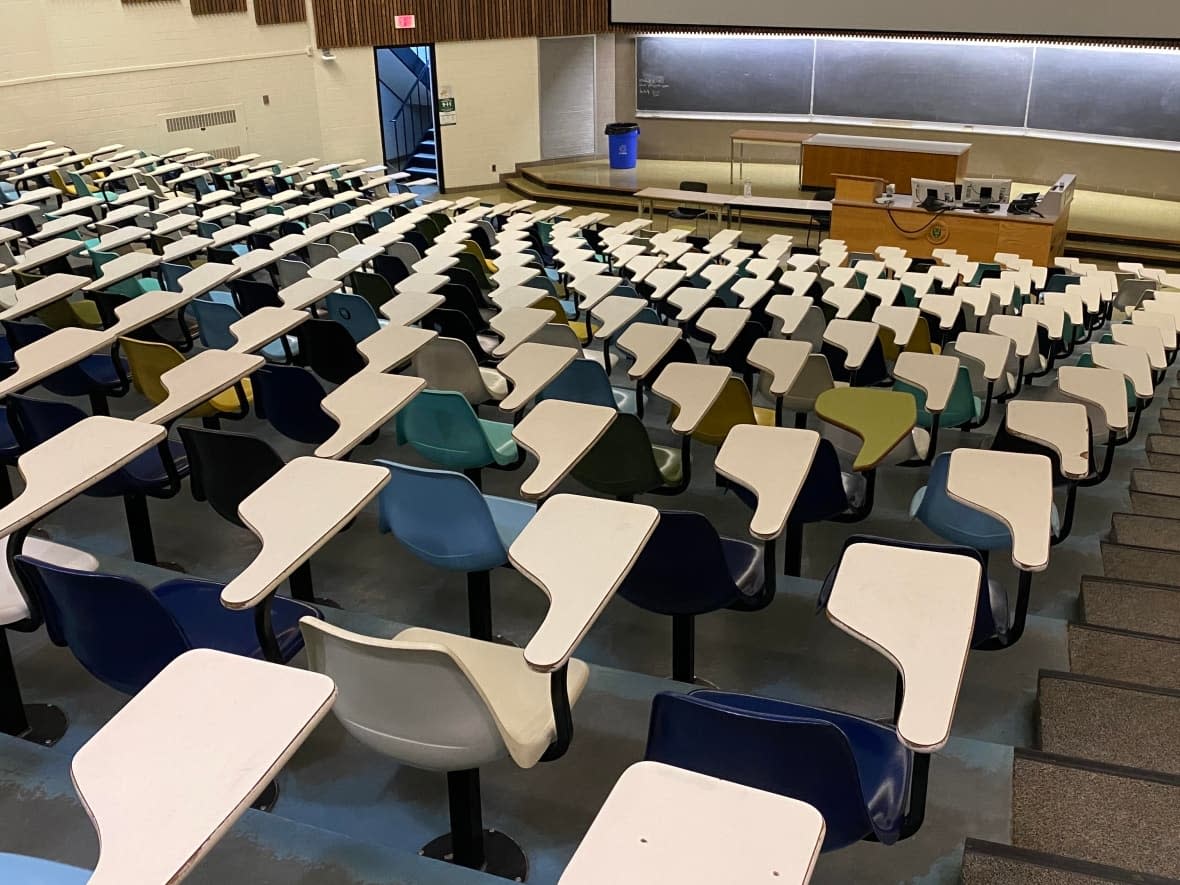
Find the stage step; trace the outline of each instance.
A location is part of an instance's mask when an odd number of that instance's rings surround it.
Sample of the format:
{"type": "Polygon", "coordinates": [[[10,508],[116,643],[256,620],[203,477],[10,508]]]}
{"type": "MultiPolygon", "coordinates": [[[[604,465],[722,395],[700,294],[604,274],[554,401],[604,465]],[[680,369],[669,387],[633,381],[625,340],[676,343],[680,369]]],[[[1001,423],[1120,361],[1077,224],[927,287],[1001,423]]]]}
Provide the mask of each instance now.
{"type": "Polygon", "coordinates": [[[1177,639],[1180,639],[1180,588],[1093,576],[1083,576],[1081,583],[1081,599],[1082,618],[1085,624],[1177,639]]]}
{"type": "MultiPolygon", "coordinates": [[[[1104,575],[1113,578],[1180,587],[1180,553],[1143,546],[1131,545],[1102,541],[1101,548],[1104,575]]],[[[1145,517],[1152,520],[1159,517],[1145,517]]]]}
{"type": "Polygon", "coordinates": [[[1070,672],[1116,681],[1154,687],[1180,690],[1180,640],[1123,630],[1080,624],[1069,624],[1068,629],[1070,672]]]}
{"type": "Polygon", "coordinates": [[[1012,827],[1013,843],[1021,847],[1158,876],[1180,877],[1180,796],[1180,777],[1091,762],[1029,750],[1014,750],[1012,827]]]}
{"type": "Polygon", "coordinates": [[[1131,490],[1129,496],[1132,509],[1134,513],[1150,516],[1156,516],[1168,518],[1180,518],[1180,499],[1174,496],[1155,494],[1131,490]]]}
{"type": "Polygon", "coordinates": [[[969,838],[965,842],[961,879],[961,885],[1108,885],[1112,883],[1132,883],[1136,885],[1174,885],[1175,880],[1159,877],[1029,849],[969,838]]]}
{"type": "Polygon", "coordinates": [[[1140,468],[1131,470],[1131,490],[1176,497],[1180,497],[1180,475],[1147,469],[1140,468]]]}
{"type": "Polygon", "coordinates": [[[1161,550],[1180,551],[1180,520],[1168,518],[1117,512],[1112,514],[1111,540],[1122,545],[1153,548],[1161,550]]]}
{"type": "Polygon", "coordinates": [[[1038,722],[1041,750],[1048,753],[1180,776],[1180,742],[1162,738],[1180,732],[1180,691],[1153,688],[1069,673],[1042,670],[1038,677],[1038,722]]]}

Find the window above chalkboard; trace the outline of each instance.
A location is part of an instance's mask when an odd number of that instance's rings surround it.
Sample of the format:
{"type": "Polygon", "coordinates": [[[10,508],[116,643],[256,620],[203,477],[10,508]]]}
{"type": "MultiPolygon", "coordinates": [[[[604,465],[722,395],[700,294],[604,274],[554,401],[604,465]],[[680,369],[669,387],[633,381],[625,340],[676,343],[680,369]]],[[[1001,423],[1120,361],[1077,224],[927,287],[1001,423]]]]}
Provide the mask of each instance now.
{"type": "Polygon", "coordinates": [[[773,35],[743,36],[661,35],[636,38],[636,105],[639,116],[826,123],[1010,134],[1117,143],[1180,150],[1180,50],[1142,47],[1055,44],[1020,41],[773,35]]]}

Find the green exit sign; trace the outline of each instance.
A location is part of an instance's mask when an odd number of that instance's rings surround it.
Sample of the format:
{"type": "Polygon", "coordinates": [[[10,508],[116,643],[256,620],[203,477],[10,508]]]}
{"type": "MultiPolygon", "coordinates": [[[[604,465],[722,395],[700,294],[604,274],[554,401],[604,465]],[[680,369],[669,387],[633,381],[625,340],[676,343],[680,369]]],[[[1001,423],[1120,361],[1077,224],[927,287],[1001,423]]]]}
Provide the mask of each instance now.
{"type": "Polygon", "coordinates": [[[456,113],[456,103],[454,98],[441,98],[439,101],[439,105],[438,109],[440,113],[456,113]]]}

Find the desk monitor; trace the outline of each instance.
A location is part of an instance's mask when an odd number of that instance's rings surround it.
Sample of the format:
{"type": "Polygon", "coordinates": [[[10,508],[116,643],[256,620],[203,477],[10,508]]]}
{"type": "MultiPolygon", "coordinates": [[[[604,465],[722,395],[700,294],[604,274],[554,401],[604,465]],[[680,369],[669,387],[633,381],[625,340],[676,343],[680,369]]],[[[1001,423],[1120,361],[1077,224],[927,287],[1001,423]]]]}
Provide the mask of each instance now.
{"type": "Polygon", "coordinates": [[[1011,180],[973,178],[964,179],[962,198],[964,204],[1006,204],[1010,202],[1012,184],[1011,180]]]}
{"type": "Polygon", "coordinates": [[[955,182],[942,181],[914,178],[911,182],[913,200],[916,205],[931,203],[939,203],[949,206],[955,204],[955,182]]]}

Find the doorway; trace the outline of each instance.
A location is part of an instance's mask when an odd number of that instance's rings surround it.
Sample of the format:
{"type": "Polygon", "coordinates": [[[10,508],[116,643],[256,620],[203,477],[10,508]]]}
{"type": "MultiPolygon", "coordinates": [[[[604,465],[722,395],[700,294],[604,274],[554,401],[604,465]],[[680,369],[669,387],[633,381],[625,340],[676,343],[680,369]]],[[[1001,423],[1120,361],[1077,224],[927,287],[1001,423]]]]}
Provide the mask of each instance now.
{"type": "Polygon", "coordinates": [[[435,56],[434,45],[375,47],[375,66],[385,163],[393,169],[406,172],[415,178],[431,178],[439,181],[439,189],[443,190],[443,168],[439,142],[437,137],[435,56]]]}

